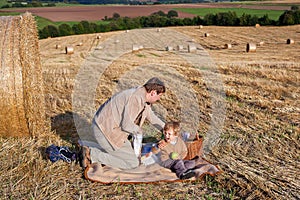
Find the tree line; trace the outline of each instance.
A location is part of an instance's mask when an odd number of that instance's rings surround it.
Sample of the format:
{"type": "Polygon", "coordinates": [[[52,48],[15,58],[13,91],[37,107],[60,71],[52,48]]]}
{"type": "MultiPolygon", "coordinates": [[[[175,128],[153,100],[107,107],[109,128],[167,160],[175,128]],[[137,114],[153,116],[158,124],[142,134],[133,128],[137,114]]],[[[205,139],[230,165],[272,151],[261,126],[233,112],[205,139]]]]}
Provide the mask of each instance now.
{"type": "Polygon", "coordinates": [[[55,37],[73,35],[82,34],[97,33],[121,30],[126,30],[142,28],[153,27],[183,26],[206,25],[229,26],[254,26],[255,24],[266,25],[291,25],[300,24],[300,10],[296,7],[292,7],[291,10],[286,11],[281,15],[277,21],[269,18],[267,14],[261,17],[253,16],[249,14],[243,14],[239,18],[235,12],[225,12],[213,14],[208,14],[203,17],[198,16],[191,18],[178,18],[178,13],[172,9],[167,13],[160,11],[154,13],[149,16],[144,16],[132,18],[126,17],[121,17],[118,13],[114,13],[111,18],[105,17],[102,24],[97,24],[93,22],[83,21],[80,22],[71,26],[68,24],[62,24],[58,26],[52,25],[48,25],[39,31],[39,38],[41,39],[51,37],[55,37]]]}

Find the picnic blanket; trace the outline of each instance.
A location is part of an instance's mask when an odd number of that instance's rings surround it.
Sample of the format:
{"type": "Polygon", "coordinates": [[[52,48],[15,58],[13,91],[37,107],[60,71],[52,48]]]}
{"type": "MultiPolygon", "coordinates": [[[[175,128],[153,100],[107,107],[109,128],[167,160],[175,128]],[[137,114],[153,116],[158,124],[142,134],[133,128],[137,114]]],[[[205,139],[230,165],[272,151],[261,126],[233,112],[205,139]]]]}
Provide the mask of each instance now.
{"type": "MultiPolygon", "coordinates": [[[[86,179],[96,182],[100,182],[105,184],[116,183],[151,183],[164,182],[168,182],[185,181],[177,178],[176,174],[169,169],[162,167],[156,163],[150,165],[144,166],[146,165],[141,165],[136,168],[128,170],[123,170],[101,165],[101,164],[97,163],[93,163],[91,166],[86,168],[84,174],[86,179]]],[[[198,158],[195,171],[196,176],[187,180],[196,180],[202,177],[207,174],[214,176],[222,172],[219,167],[212,164],[203,158],[198,158]]]]}

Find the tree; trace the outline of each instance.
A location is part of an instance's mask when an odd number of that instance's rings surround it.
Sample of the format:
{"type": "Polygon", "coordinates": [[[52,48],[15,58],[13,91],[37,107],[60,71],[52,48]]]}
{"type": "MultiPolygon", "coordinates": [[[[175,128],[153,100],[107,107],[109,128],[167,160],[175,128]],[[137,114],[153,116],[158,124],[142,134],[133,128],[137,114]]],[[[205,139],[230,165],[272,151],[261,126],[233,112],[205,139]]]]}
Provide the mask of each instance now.
{"type": "Polygon", "coordinates": [[[93,33],[94,31],[95,30],[91,30],[91,27],[89,22],[87,21],[81,21],[80,24],[81,24],[83,28],[83,32],[86,33],[93,33]]]}
{"type": "Polygon", "coordinates": [[[290,7],[292,8],[291,9],[292,11],[299,10],[299,7],[295,5],[294,5],[290,7]]]}
{"type": "Polygon", "coordinates": [[[113,13],[113,20],[119,19],[120,18],[120,14],[116,13],[113,13]]]}
{"type": "Polygon", "coordinates": [[[294,19],[294,23],[296,24],[300,24],[300,10],[297,10],[293,12],[294,19]]]}
{"type": "Polygon", "coordinates": [[[237,25],[238,20],[237,16],[235,12],[228,12],[226,13],[217,13],[214,18],[214,23],[215,25],[226,26],[230,26],[237,25]]]}
{"type": "Polygon", "coordinates": [[[215,21],[214,23],[215,19],[215,16],[214,15],[210,13],[211,14],[206,14],[204,17],[205,26],[206,25],[214,25],[215,21]]]}
{"type": "Polygon", "coordinates": [[[255,14],[254,16],[252,16],[250,20],[250,24],[249,25],[253,26],[259,23],[258,18],[255,14]]]}
{"type": "Polygon", "coordinates": [[[156,15],[164,17],[167,16],[163,11],[157,11],[159,12],[155,12],[150,15],[156,15]]]}
{"type": "Polygon", "coordinates": [[[241,17],[239,19],[239,25],[242,26],[249,26],[250,24],[251,19],[251,15],[249,14],[247,14],[243,13],[241,17]]]}
{"type": "Polygon", "coordinates": [[[272,20],[270,19],[269,18],[267,13],[265,16],[264,14],[264,16],[259,18],[258,20],[259,24],[264,25],[271,25],[272,24],[272,20]]]}
{"type": "Polygon", "coordinates": [[[178,17],[178,15],[177,11],[173,10],[169,10],[171,11],[168,11],[167,16],[168,18],[177,17],[178,17]]]}
{"type": "Polygon", "coordinates": [[[84,34],[84,29],[81,23],[77,23],[79,24],[74,24],[72,27],[72,29],[75,35],[76,34],[84,34]]]}
{"type": "Polygon", "coordinates": [[[41,30],[39,30],[39,38],[42,39],[50,37],[49,36],[49,31],[47,26],[45,27],[41,30]]]}
{"type": "Polygon", "coordinates": [[[49,25],[47,26],[48,28],[49,36],[52,37],[58,37],[59,36],[59,32],[57,27],[53,25],[49,25]]]}
{"type": "Polygon", "coordinates": [[[71,26],[67,24],[61,24],[58,28],[60,37],[61,36],[65,36],[72,35],[73,33],[71,26]]]}
{"type": "Polygon", "coordinates": [[[294,25],[295,23],[293,13],[293,11],[285,11],[279,18],[279,24],[282,25],[294,25]]]}
{"type": "Polygon", "coordinates": [[[188,26],[193,25],[193,20],[190,18],[184,18],[183,20],[183,24],[184,26],[188,26]]]}

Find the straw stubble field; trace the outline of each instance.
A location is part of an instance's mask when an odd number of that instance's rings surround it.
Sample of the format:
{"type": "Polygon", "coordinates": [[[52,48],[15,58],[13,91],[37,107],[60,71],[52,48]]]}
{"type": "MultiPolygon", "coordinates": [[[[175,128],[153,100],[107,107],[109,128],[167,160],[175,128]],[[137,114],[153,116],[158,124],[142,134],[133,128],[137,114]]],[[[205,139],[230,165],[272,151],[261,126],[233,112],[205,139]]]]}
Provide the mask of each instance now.
{"type": "MultiPolygon", "coordinates": [[[[107,185],[89,182],[82,177],[82,171],[79,165],[74,163],[70,164],[59,162],[53,164],[44,157],[44,148],[51,144],[72,146],[74,149],[78,138],[73,121],[71,99],[77,73],[90,52],[101,51],[101,43],[121,32],[103,33],[98,40],[95,34],[46,39],[40,41],[40,51],[43,70],[47,117],[51,118],[51,133],[42,133],[40,138],[0,139],[1,149],[1,175],[2,185],[0,195],[6,199],[88,199],[150,199],[154,198],[179,199],[299,199],[300,180],[299,135],[300,89],[299,85],[300,69],[300,37],[299,26],[281,27],[213,27],[178,27],[170,28],[191,37],[193,41],[205,48],[215,63],[222,78],[226,105],[226,116],[220,139],[206,158],[221,167],[223,173],[214,178],[208,177],[195,182],[125,185],[115,184],[107,185]],[[250,42],[258,45],[255,53],[247,53],[245,45],[250,42]],[[74,54],[66,55],[63,48],[70,45],[74,47],[74,54]],[[289,45],[285,43],[288,38],[295,39],[295,44],[289,45]],[[226,50],[224,44],[232,44],[232,48],[226,50]],[[204,37],[204,33],[209,33],[209,37],[204,37]],[[56,43],[62,47],[55,49],[56,43]]],[[[210,125],[212,107],[210,92],[201,72],[195,69],[172,52],[145,48],[136,52],[124,54],[107,68],[100,79],[95,100],[97,106],[104,102],[115,90],[122,76],[140,66],[155,62],[164,66],[170,66],[183,75],[194,91],[198,100],[201,117],[195,125],[204,136],[210,125]]],[[[178,119],[182,108],[178,101],[178,97],[169,90],[161,99],[161,104],[166,110],[165,116],[167,120],[178,119]]]]}

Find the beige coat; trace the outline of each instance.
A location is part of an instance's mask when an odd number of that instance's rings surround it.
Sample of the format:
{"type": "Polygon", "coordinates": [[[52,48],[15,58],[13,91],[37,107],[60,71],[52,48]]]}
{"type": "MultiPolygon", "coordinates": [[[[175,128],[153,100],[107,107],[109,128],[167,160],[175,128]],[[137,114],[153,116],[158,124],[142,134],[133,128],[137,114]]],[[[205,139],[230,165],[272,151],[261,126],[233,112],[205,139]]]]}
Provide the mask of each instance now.
{"type": "Polygon", "coordinates": [[[94,117],[94,120],[100,128],[102,132],[113,147],[116,149],[120,148],[128,137],[128,135],[135,134],[142,134],[142,129],[141,127],[146,118],[152,124],[160,130],[162,130],[164,126],[164,122],[159,119],[154,113],[151,108],[150,104],[146,103],[146,91],[144,87],[138,87],[136,88],[128,89],[116,94],[106,101],[97,111],[94,117]],[[141,119],[139,125],[134,123],[137,117],[143,110],[141,119]],[[145,110],[143,112],[144,106],[145,110]]]}

